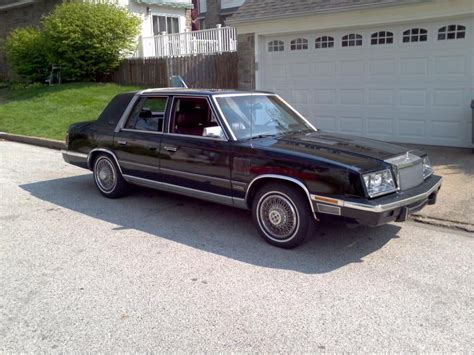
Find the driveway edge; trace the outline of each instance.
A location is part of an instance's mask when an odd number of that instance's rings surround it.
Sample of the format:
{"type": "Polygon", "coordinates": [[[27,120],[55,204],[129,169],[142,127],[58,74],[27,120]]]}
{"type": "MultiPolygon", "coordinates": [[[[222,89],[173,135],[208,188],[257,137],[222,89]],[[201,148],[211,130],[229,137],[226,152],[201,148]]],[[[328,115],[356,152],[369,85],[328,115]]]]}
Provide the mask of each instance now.
{"type": "Polygon", "coordinates": [[[44,138],[28,136],[13,134],[2,132],[0,132],[0,139],[22,143],[34,145],[47,148],[54,149],[58,150],[65,149],[65,142],[63,141],[55,140],[44,138]]]}

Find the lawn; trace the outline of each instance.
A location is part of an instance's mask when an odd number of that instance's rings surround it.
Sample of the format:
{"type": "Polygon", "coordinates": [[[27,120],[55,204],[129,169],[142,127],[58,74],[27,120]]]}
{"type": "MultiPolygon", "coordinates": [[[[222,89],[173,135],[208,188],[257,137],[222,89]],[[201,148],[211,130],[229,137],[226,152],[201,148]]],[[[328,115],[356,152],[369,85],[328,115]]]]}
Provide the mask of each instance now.
{"type": "Polygon", "coordinates": [[[4,132],[63,140],[69,125],[76,122],[96,119],[112,97],[119,93],[140,89],[139,87],[121,86],[115,84],[87,83],[75,83],[56,86],[46,86],[23,89],[2,90],[0,100],[0,132],[4,132]]]}

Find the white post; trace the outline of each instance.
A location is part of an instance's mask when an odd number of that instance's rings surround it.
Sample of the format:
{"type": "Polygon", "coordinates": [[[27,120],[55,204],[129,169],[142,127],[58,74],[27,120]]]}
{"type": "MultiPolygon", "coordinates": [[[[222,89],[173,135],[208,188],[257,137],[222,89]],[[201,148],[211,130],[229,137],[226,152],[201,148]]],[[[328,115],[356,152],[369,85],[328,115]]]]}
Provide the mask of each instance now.
{"type": "Polygon", "coordinates": [[[217,32],[218,51],[220,53],[222,53],[222,28],[221,24],[217,24],[216,26],[217,32]]]}

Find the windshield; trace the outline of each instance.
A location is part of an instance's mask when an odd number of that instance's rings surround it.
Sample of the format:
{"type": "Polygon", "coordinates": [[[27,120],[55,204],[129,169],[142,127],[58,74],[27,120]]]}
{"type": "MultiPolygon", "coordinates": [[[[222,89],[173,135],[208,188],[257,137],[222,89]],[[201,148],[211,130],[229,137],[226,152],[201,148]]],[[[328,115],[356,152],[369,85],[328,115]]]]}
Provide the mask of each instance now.
{"type": "Polygon", "coordinates": [[[240,140],[298,132],[309,130],[314,130],[314,128],[298,115],[280,99],[276,96],[264,95],[250,95],[222,96],[216,98],[223,114],[237,139],[240,140]]]}

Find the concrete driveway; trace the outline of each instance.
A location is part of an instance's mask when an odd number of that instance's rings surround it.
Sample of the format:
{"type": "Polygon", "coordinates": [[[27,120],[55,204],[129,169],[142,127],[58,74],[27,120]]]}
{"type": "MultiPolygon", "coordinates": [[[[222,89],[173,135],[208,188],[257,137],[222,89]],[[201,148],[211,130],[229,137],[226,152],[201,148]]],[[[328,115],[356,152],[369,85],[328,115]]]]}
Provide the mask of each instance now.
{"type": "Polygon", "coordinates": [[[64,164],[59,151],[0,141],[0,351],[4,352],[233,351],[287,352],[292,351],[471,351],[474,346],[473,284],[474,247],[472,234],[407,222],[376,228],[347,229],[339,225],[325,225],[312,240],[300,248],[289,251],[270,246],[259,238],[247,212],[179,196],[140,189],[120,200],[106,200],[95,190],[90,172],[64,164]]]}

